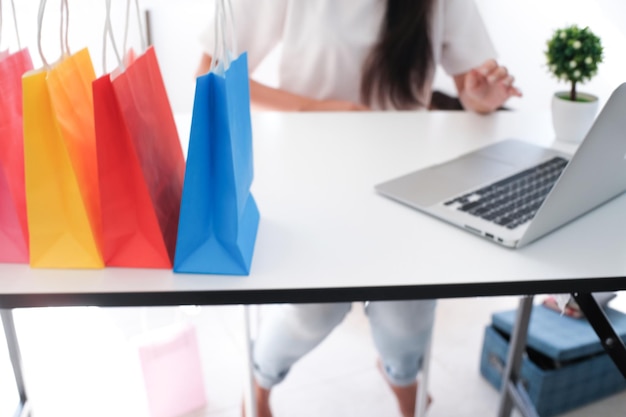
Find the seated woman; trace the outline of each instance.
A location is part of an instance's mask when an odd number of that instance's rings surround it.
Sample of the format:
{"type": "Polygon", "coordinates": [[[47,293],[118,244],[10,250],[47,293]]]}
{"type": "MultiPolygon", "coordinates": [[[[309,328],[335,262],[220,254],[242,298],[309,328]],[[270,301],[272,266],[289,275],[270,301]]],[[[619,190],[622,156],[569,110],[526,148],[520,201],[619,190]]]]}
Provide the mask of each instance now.
{"type": "MultiPolygon", "coordinates": [[[[233,0],[238,49],[247,53],[251,73],[276,45],[282,43],[278,89],[270,87],[250,79],[251,104],[257,108],[284,111],[331,111],[410,110],[429,109],[435,68],[440,65],[454,80],[463,109],[485,114],[496,110],[511,97],[521,95],[507,69],[496,62],[494,49],[473,0],[233,0]]],[[[257,409],[261,417],[271,417],[269,398],[272,387],[284,380],[293,364],[316,346],[340,323],[351,308],[351,303],[278,305],[264,319],[254,346],[254,362],[257,409]]],[[[368,302],[365,306],[375,343],[380,355],[380,368],[397,399],[402,415],[413,416],[416,400],[417,376],[434,321],[435,300],[368,302]]],[[[210,67],[214,29],[210,26],[203,37],[207,52],[202,59],[198,73],[205,73],[210,67]]]]}

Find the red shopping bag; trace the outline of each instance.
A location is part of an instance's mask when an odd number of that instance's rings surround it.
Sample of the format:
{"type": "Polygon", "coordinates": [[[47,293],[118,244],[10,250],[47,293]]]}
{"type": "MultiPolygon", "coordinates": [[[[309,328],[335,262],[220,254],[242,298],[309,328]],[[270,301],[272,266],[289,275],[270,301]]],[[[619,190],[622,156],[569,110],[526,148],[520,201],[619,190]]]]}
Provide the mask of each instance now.
{"type": "Polygon", "coordinates": [[[106,75],[93,82],[94,107],[100,190],[101,194],[101,209],[103,221],[103,253],[106,266],[116,266],[154,268],[170,268],[171,264],[156,214],[130,133],[126,125],[113,89],[110,75],[106,75]]]}
{"type": "Polygon", "coordinates": [[[93,84],[102,214],[103,218],[103,241],[106,265],[114,266],[171,268],[173,263],[185,165],[183,153],[171,108],[154,49],[150,47],[145,53],[132,61],[126,70],[111,80],[110,76],[102,77],[93,84]]]}
{"type": "Polygon", "coordinates": [[[25,191],[22,101],[22,89],[21,78],[24,73],[34,68],[27,48],[13,54],[4,53],[4,58],[0,58],[0,262],[29,263],[28,234],[25,191]]]}

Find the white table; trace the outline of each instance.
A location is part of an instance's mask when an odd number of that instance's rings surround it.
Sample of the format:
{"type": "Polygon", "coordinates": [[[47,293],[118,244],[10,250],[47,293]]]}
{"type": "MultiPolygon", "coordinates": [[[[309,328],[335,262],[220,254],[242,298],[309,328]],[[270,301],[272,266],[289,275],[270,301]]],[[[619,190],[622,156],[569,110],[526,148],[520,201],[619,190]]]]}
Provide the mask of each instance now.
{"type": "MultiPolygon", "coordinates": [[[[626,195],[619,198],[520,250],[506,249],[375,194],[374,184],[505,138],[515,137],[573,152],[573,145],[554,142],[548,112],[532,114],[502,111],[486,117],[464,112],[342,113],[258,113],[253,116],[255,167],[253,191],[262,215],[250,277],[175,274],[171,271],[110,268],[102,270],[39,270],[20,265],[0,265],[0,309],[41,306],[94,305],[99,306],[245,304],[460,297],[499,295],[612,291],[626,288],[626,195]]],[[[178,118],[182,138],[187,138],[189,118],[178,118]]]]}
{"type": "Polygon", "coordinates": [[[626,287],[626,222],[622,221],[626,206],[626,195],[520,250],[505,249],[375,194],[373,184],[507,137],[518,137],[549,146],[554,143],[547,115],[504,112],[485,117],[462,112],[406,113],[302,114],[257,113],[253,119],[256,175],[253,188],[262,216],[250,277],[177,275],[168,270],[145,270],[110,268],[102,270],[39,270],[20,265],[0,265],[0,308],[52,305],[94,305],[263,303],[281,301],[325,301],[356,299],[446,297],[557,292],[614,290],[626,287]]]}

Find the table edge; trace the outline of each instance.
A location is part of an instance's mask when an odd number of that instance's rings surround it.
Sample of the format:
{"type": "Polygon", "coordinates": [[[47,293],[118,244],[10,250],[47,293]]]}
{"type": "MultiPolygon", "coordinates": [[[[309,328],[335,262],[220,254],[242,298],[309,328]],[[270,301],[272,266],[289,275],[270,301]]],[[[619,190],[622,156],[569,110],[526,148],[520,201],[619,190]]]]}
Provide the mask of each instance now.
{"type": "Polygon", "coordinates": [[[586,293],[609,291],[617,291],[626,289],[626,276],[559,280],[521,281],[494,283],[472,283],[431,285],[316,288],[191,291],[115,292],[72,293],[68,292],[56,293],[0,294],[0,309],[44,307],[83,306],[118,307],[139,306],[213,305],[246,305],[261,304],[294,303],[350,302],[359,301],[390,301],[424,299],[455,298],[571,293],[579,292],[586,293]]]}

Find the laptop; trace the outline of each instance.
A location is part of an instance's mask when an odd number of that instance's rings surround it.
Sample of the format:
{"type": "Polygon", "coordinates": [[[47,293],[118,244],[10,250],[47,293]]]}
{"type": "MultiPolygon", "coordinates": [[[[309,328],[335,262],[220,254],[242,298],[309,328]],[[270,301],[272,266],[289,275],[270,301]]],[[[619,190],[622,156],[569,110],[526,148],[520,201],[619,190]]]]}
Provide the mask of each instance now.
{"type": "Polygon", "coordinates": [[[499,244],[513,248],[518,248],[532,242],[623,193],[626,189],[626,82],[613,92],[574,155],[565,154],[515,139],[507,139],[460,156],[452,160],[398,177],[376,185],[375,190],[382,195],[436,217],[499,244]]]}

